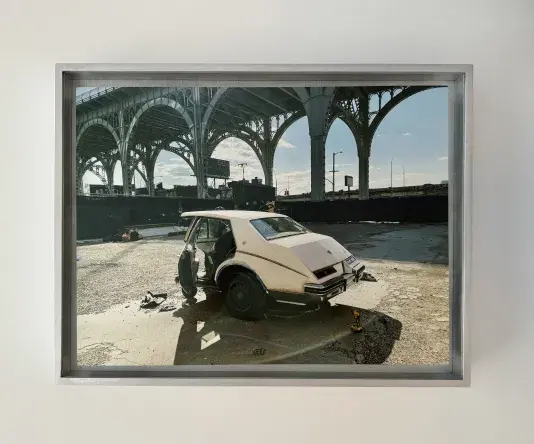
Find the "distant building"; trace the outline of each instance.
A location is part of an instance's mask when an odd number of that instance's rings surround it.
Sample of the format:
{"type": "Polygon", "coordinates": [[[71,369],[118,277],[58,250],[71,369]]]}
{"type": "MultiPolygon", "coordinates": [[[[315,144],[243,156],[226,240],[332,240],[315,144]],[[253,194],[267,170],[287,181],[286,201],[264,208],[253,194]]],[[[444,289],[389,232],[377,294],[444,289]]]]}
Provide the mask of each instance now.
{"type": "MultiPolygon", "coordinates": [[[[174,185],[172,189],[165,189],[161,187],[160,188],[156,187],[155,194],[156,196],[169,197],[185,197],[196,198],[198,195],[197,185],[174,185]]],[[[208,197],[218,199],[226,199],[232,197],[228,197],[228,193],[231,189],[221,184],[218,188],[208,187],[208,197]]]]}
{"type": "MultiPolygon", "coordinates": [[[[94,194],[108,195],[109,194],[108,189],[108,185],[101,184],[95,185],[97,184],[90,184],[89,187],[89,194],[93,195],[94,194]]],[[[116,195],[121,195],[123,192],[123,186],[121,185],[113,185],[113,194],[116,195]]]]}
{"type": "Polygon", "coordinates": [[[156,196],[173,197],[197,197],[197,185],[174,185],[172,189],[168,189],[158,188],[155,191],[156,196]]]}
{"type": "Polygon", "coordinates": [[[268,202],[274,201],[276,199],[275,188],[262,183],[261,179],[255,178],[250,183],[245,180],[228,182],[228,186],[232,189],[232,197],[234,202],[239,208],[243,209],[258,210],[266,206],[268,202]]]}

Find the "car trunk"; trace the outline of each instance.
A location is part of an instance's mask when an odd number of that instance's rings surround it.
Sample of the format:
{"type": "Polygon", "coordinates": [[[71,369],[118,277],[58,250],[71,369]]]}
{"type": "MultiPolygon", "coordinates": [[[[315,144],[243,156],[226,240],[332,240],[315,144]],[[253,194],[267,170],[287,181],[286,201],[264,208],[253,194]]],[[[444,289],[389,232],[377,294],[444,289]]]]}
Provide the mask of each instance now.
{"type": "Polygon", "coordinates": [[[308,233],[271,240],[270,242],[291,249],[298,258],[312,271],[320,270],[336,264],[348,258],[352,254],[335,240],[330,237],[315,233],[308,233]]]}

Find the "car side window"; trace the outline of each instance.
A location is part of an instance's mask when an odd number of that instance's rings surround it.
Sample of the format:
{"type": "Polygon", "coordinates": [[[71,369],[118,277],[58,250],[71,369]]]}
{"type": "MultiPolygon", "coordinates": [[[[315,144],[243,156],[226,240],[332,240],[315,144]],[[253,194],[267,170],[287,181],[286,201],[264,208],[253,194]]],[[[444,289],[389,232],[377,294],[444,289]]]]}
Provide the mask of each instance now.
{"type": "Polygon", "coordinates": [[[209,240],[215,240],[219,238],[224,233],[231,230],[230,227],[229,221],[213,218],[202,218],[199,223],[197,230],[196,237],[196,241],[209,240]]]}
{"type": "Polygon", "coordinates": [[[209,238],[209,228],[208,219],[204,218],[202,218],[199,223],[197,230],[196,240],[204,240],[209,238]]]}

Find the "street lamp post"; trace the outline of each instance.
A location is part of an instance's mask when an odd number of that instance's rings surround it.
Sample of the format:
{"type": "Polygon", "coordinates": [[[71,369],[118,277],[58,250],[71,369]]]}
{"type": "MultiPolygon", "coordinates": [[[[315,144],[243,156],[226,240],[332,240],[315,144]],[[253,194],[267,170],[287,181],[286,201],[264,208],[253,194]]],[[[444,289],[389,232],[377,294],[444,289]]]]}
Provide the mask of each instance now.
{"type": "Polygon", "coordinates": [[[241,163],[237,165],[242,168],[242,179],[244,183],[245,180],[245,168],[247,165],[247,163],[241,163]]]}
{"type": "Polygon", "coordinates": [[[333,199],[335,196],[335,173],[337,172],[339,172],[335,170],[335,158],[337,154],[342,154],[342,151],[338,151],[340,152],[334,152],[333,155],[333,164],[331,172],[332,172],[332,183],[333,195],[333,199]]]}
{"type": "Polygon", "coordinates": [[[391,193],[393,193],[393,189],[392,174],[392,170],[394,157],[392,157],[390,164],[390,189],[391,193]]]}

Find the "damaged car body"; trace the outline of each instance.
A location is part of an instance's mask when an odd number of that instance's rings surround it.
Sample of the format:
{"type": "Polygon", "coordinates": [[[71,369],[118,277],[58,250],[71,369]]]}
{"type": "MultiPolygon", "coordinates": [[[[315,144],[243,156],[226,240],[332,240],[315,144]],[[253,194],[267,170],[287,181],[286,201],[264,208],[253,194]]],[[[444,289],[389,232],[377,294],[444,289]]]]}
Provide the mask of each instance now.
{"type": "Polygon", "coordinates": [[[259,211],[215,210],[182,213],[181,217],[191,219],[185,238],[185,245],[178,260],[178,273],[174,281],[180,284],[187,303],[194,303],[198,288],[222,293],[225,304],[231,315],[243,319],[254,320],[264,318],[270,301],[303,306],[317,305],[339,295],[365,278],[365,266],[337,241],[331,237],[312,232],[286,215],[259,211]]]}

